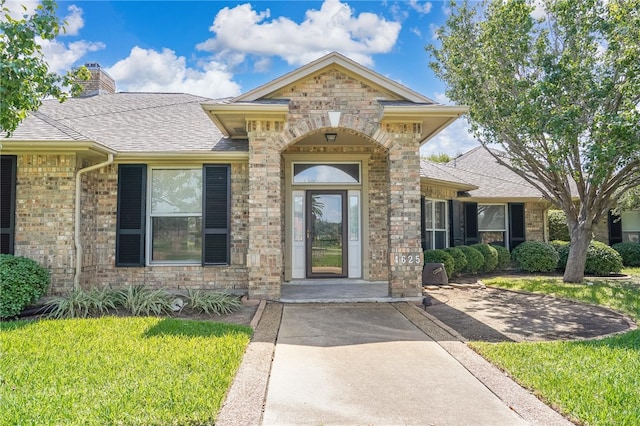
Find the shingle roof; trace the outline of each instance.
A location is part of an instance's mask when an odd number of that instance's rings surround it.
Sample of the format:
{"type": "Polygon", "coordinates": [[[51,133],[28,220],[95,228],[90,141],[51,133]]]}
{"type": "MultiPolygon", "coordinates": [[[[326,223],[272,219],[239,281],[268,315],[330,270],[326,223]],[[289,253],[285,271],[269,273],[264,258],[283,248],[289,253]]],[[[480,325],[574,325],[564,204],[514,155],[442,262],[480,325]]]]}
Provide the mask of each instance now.
{"type": "Polygon", "coordinates": [[[465,153],[446,164],[451,172],[459,178],[478,186],[478,189],[469,191],[470,196],[476,198],[542,198],[541,192],[516,173],[504,166],[499,164],[493,156],[484,147],[477,147],[465,153]]]}
{"type": "Polygon", "coordinates": [[[454,184],[458,186],[466,187],[468,190],[476,186],[464,180],[455,169],[445,164],[432,162],[425,160],[421,160],[420,169],[420,177],[438,181],[446,182],[454,184]]]}
{"type": "Polygon", "coordinates": [[[63,103],[53,100],[45,100],[40,109],[25,120],[14,133],[9,140],[26,140],[30,141],[51,140],[63,141],[84,140],[94,141],[119,152],[239,151],[248,151],[248,142],[226,139],[201,107],[202,103],[224,102],[207,98],[185,94],[155,93],[117,93],[83,98],[72,98],[63,103]]]}

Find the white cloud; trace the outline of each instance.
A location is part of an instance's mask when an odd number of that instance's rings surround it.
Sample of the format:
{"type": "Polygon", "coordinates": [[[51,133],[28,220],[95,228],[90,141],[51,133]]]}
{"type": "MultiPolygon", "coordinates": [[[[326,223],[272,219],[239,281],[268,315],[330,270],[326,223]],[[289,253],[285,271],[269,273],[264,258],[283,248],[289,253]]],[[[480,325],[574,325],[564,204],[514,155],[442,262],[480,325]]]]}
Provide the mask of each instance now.
{"type": "Polygon", "coordinates": [[[66,9],[71,13],[62,19],[65,21],[64,27],[64,31],[60,31],[60,35],[74,36],[78,34],[79,30],[84,27],[83,10],[75,5],[71,5],[66,9]]]}
{"type": "MultiPolygon", "coordinates": [[[[27,15],[32,15],[35,11],[36,7],[41,3],[37,0],[7,0],[3,6],[8,9],[9,15],[14,19],[19,19],[27,15]]],[[[0,13],[0,21],[5,21],[4,13],[0,13]]]]}
{"type": "MultiPolygon", "coordinates": [[[[466,118],[459,118],[430,140],[420,150],[422,156],[428,156],[432,154],[447,154],[450,156],[456,156],[478,146],[478,142],[469,131],[469,127],[466,118]]],[[[443,93],[437,93],[434,98],[438,102],[444,104],[452,104],[443,93]]]]}
{"type": "Polygon", "coordinates": [[[225,7],[217,13],[210,30],[215,36],[197,45],[197,49],[214,53],[217,60],[222,60],[231,66],[245,60],[247,55],[253,55],[259,58],[266,56],[278,56],[291,65],[302,65],[314,60],[332,51],[337,51],[366,66],[373,66],[372,55],[389,52],[396,43],[401,27],[399,22],[389,21],[378,15],[366,12],[355,15],[349,5],[338,0],[325,0],[319,10],[311,9],[306,12],[305,19],[299,24],[286,17],[270,18],[270,10],[258,12],[248,3],[233,8],[225,7]]]}
{"type": "Polygon", "coordinates": [[[410,31],[418,37],[421,38],[422,36],[421,32],[417,27],[414,27],[410,28],[410,31]]]}
{"type": "Polygon", "coordinates": [[[430,13],[432,8],[432,4],[431,2],[427,2],[421,3],[419,1],[415,0],[410,0],[408,3],[409,5],[412,9],[420,14],[426,14],[430,13]]]}
{"type": "Polygon", "coordinates": [[[37,38],[37,43],[41,45],[43,54],[48,64],[51,71],[58,73],[64,73],[70,69],[83,57],[88,53],[104,49],[105,45],[100,42],[90,42],[83,40],[73,42],[66,44],[57,40],[44,40],[37,38]]]}
{"type": "Polygon", "coordinates": [[[232,80],[232,74],[228,72],[225,66],[217,62],[209,62],[202,65],[202,70],[187,67],[185,57],[176,55],[174,51],[166,48],[159,52],[152,49],[144,49],[136,46],[131,51],[128,57],[119,61],[106,71],[117,81],[118,90],[149,92],[182,92],[214,98],[234,96],[240,94],[240,86],[232,80]]]}

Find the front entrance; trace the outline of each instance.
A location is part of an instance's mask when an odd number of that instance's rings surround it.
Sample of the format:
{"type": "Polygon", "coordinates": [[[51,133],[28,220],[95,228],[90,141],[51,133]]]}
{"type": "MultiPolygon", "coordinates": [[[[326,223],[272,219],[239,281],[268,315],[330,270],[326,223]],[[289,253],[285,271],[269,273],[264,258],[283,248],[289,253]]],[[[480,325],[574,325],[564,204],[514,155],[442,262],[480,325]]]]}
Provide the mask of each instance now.
{"type": "Polygon", "coordinates": [[[363,213],[364,207],[362,182],[367,172],[361,165],[366,158],[360,155],[344,155],[344,162],[309,161],[309,154],[300,155],[286,161],[285,168],[286,190],[286,203],[290,206],[287,210],[286,242],[290,268],[285,267],[285,280],[324,279],[340,278],[357,279],[367,278],[363,272],[363,213]]]}
{"type": "Polygon", "coordinates": [[[347,277],[348,253],[347,246],[347,191],[309,190],[306,195],[306,278],[330,278],[347,277]]]}

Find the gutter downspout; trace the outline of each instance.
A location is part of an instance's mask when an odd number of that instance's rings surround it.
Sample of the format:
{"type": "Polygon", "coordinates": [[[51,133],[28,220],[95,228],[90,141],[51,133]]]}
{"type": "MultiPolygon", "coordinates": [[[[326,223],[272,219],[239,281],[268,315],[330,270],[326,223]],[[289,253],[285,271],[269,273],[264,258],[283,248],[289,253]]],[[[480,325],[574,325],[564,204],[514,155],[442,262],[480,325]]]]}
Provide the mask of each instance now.
{"type": "Polygon", "coordinates": [[[73,289],[78,291],[79,287],[80,276],[82,271],[82,263],[83,251],[82,244],[80,240],[81,201],[81,179],[83,174],[112,164],[114,160],[114,155],[110,152],[106,161],[102,163],[97,164],[78,170],[76,174],[75,191],[75,225],[74,240],[76,252],[76,264],[74,276],[74,282],[73,289]]]}

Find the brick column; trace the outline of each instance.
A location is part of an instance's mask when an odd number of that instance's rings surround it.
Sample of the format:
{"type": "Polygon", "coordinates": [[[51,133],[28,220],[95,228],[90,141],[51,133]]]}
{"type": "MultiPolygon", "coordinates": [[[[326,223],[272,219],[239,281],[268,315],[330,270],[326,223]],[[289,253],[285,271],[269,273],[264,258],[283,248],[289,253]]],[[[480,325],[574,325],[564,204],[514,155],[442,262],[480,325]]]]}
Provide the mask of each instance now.
{"type": "Polygon", "coordinates": [[[423,266],[423,260],[420,237],[420,158],[418,141],[414,133],[396,133],[391,135],[392,142],[389,146],[389,240],[390,296],[395,297],[412,297],[421,295],[421,278],[423,266]]]}
{"type": "Polygon", "coordinates": [[[249,221],[248,225],[249,243],[247,258],[247,262],[250,297],[259,298],[279,299],[283,270],[282,233],[281,188],[281,165],[279,145],[276,138],[279,133],[271,131],[261,131],[258,124],[256,131],[249,132],[249,221]]]}

